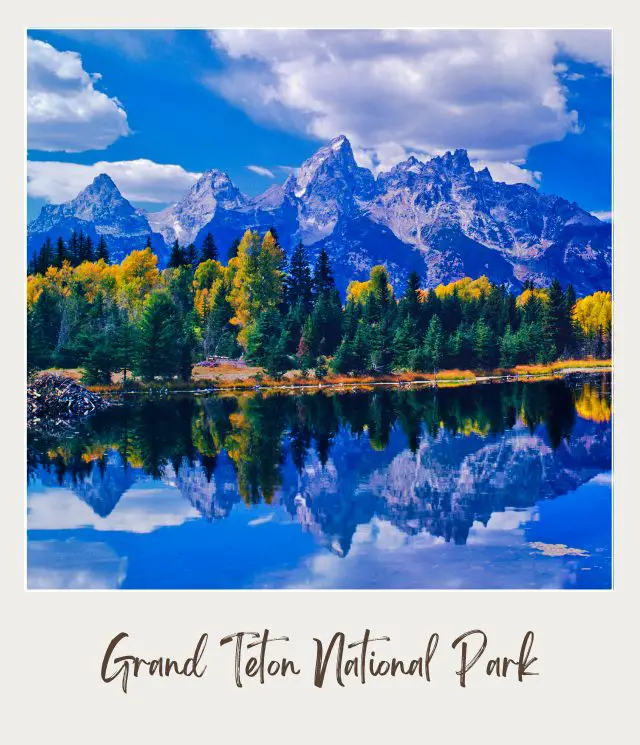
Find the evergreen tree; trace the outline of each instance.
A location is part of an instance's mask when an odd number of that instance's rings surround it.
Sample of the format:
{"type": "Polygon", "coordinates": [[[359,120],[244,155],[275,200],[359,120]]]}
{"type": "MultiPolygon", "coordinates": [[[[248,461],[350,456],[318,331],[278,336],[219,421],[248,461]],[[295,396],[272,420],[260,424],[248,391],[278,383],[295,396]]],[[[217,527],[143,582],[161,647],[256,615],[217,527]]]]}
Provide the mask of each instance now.
{"type": "Polygon", "coordinates": [[[55,266],[59,268],[63,266],[64,262],[67,258],[67,253],[65,243],[63,237],[59,236],[56,242],[55,257],[55,266]]]}
{"type": "Polygon", "coordinates": [[[208,316],[204,339],[204,348],[205,356],[212,356],[235,357],[239,353],[240,349],[237,343],[234,327],[230,323],[234,311],[228,300],[226,288],[220,282],[213,296],[211,311],[208,316]]]}
{"type": "Polygon", "coordinates": [[[218,260],[218,250],[215,241],[211,232],[208,232],[205,237],[202,243],[200,261],[201,263],[208,260],[218,260]]]}
{"type": "Polygon", "coordinates": [[[417,370],[426,372],[430,371],[437,372],[441,364],[444,352],[444,342],[442,326],[439,316],[433,315],[430,321],[429,326],[422,345],[415,352],[413,356],[413,368],[417,370]]]}
{"type": "Polygon", "coordinates": [[[67,244],[67,252],[69,260],[72,266],[76,267],[79,263],[79,242],[78,235],[74,228],[71,232],[70,237],[67,244]]]}
{"type": "Polygon", "coordinates": [[[576,294],[573,285],[568,284],[565,293],[565,316],[567,320],[567,348],[570,353],[574,353],[577,344],[578,330],[573,320],[573,311],[577,301],[576,294]]]}
{"type": "Polygon", "coordinates": [[[338,289],[334,288],[320,294],[315,301],[311,318],[313,331],[314,347],[312,351],[314,355],[320,354],[326,356],[332,355],[339,346],[342,334],[343,311],[338,289]]]}
{"type": "Polygon", "coordinates": [[[286,306],[290,308],[299,305],[303,316],[310,314],[312,303],[312,283],[311,272],[305,248],[301,241],[296,247],[292,253],[285,282],[284,298],[286,306]]]}
{"type": "Polygon", "coordinates": [[[463,311],[457,288],[454,288],[453,292],[444,297],[441,304],[441,309],[439,314],[441,319],[444,334],[449,335],[455,332],[462,320],[463,311]]]}
{"type": "Polygon", "coordinates": [[[180,325],[180,335],[177,341],[179,354],[178,371],[182,380],[187,381],[191,380],[191,376],[193,361],[193,354],[197,345],[197,338],[195,330],[196,326],[195,312],[192,310],[184,316],[180,325]]]}
{"type": "Polygon", "coordinates": [[[37,258],[35,267],[36,269],[36,273],[44,275],[53,262],[53,253],[51,240],[48,236],[41,248],[37,258]]]}
{"type": "Polygon", "coordinates": [[[311,316],[307,316],[301,333],[296,355],[298,364],[301,370],[305,371],[312,367],[315,361],[314,349],[317,349],[317,342],[314,337],[314,329],[311,316]]]}
{"type": "Polygon", "coordinates": [[[29,262],[27,271],[28,275],[33,275],[37,274],[38,262],[38,253],[35,249],[32,253],[31,258],[29,262]]]}
{"type": "MultiPolygon", "coordinates": [[[[101,260],[108,264],[110,263],[109,253],[108,250],[106,240],[104,236],[100,236],[99,242],[97,247],[96,256],[96,262],[101,260]]],[[[147,247],[150,248],[150,246],[147,247]]]]}
{"type": "Polygon", "coordinates": [[[134,369],[137,353],[137,328],[128,316],[126,309],[118,309],[118,313],[116,317],[115,336],[115,345],[114,354],[117,364],[117,370],[121,370],[123,374],[123,384],[126,388],[127,382],[127,374],[134,369]]]}
{"type": "Polygon", "coordinates": [[[193,269],[195,269],[198,263],[198,257],[196,249],[194,243],[190,243],[186,249],[184,253],[184,264],[191,267],[193,269]]]}
{"type": "Polygon", "coordinates": [[[503,367],[510,368],[518,364],[519,351],[518,336],[512,331],[510,326],[507,326],[505,333],[500,340],[500,365],[503,367]]]}
{"type": "Polygon", "coordinates": [[[411,357],[416,345],[416,330],[415,321],[408,314],[395,332],[393,340],[394,366],[400,369],[411,367],[411,357]]]}
{"type": "Polygon", "coordinates": [[[27,361],[29,369],[44,369],[52,365],[59,334],[62,314],[58,298],[53,291],[46,287],[42,291],[37,302],[27,314],[27,361]]]}
{"type": "Polygon", "coordinates": [[[239,248],[241,241],[236,238],[232,242],[229,248],[227,257],[227,261],[237,257],[239,248]]]}
{"type": "Polygon", "coordinates": [[[173,243],[169,259],[168,266],[170,268],[179,268],[185,264],[185,255],[183,250],[180,246],[177,238],[173,243]]]}
{"type": "Polygon", "coordinates": [[[489,369],[495,366],[497,361],[497,346],[494,333],[490,326],[481,318],[475,323],[473,331],[473,348],[476,365],[483,369],[489,369]]]}
{"type": "Polygon", "coordinates": [[[420,278],[416,272],[411,272],[408,277],[406,289],[399,302],[398,312],[399,320],[403,321],[408,317],[417,325],[420,319],[422,307],[419,295],[420,285],[420,278]]]}
{"type": "Polygon", "coordinates": [[[313,276],[313,286],[316,294],[318,295],[333,289],[335,285],[330,262],[329,257],[324,247],[323,247],[318,255],[313,276]]]}
{"type": "Polygon", "coordinates": [[[136,371],[146,380],[151,380],[155,377],[171,377],[178,373],[180,365],[180,348],[177,342],[181,337],[182,331],[178,311],[170,296],[166,292],[156,291],[150,295],[144,306],[138,329],[138,349],[136,365],[136,371]]]}

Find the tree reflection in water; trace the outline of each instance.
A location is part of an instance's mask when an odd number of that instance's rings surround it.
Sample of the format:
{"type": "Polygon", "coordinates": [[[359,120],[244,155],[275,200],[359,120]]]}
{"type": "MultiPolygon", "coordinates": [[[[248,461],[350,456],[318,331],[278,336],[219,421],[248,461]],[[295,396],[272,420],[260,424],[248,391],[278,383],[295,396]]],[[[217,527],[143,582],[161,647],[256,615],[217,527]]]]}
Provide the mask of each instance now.
{"type": "Polygon", "coordinates": [[[29,475],[46,483],[68,486],[100,516],[108,515],[134,482],[145,477],[174,484],[208,520],[224,518],[236,502],[282,504],[297,521],[338,553],[347,554],[356,526],[381,515],[409,534],[425,531],[464,544],[474,520],[486,523],[492,513],[510,507],[523,507],[568,491],[611,466],[611,413],[610,374],[558,380],[490,384],[436,389],[380,387],[354,392],[327,389],[291,395],[269,391],[213,396],[177,395],[167,398],[143,397],[90,418],[74,436],[57,439],[30,432],[27,458],[29,475]]]}

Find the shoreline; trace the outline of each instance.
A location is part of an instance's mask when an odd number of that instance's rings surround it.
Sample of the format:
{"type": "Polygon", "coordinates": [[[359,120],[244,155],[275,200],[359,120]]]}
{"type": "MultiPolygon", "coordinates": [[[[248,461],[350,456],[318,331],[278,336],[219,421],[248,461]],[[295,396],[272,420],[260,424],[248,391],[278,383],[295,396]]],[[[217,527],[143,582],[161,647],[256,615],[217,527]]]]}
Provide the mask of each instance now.
{"type": "Polygon", "coordinates": [[[440,388],[519,381],[529,382],[561,378],[571,374],[611,373],[614,369],[611,360],[569,360],[567,364],[533,365],[487,371],[440,370],[435,376],[415,373],[402,373],[379,376],[364,375],[360,376],[345,376],[329,375],[321,380],[299,375],[276,380],[263,376],[258,377],[227,374],[224,379],[198,377],[189,383],[182,381],[168,381],[149,383],[135,382],[135,388],[125,389],[118,385],[102,386],[87,386],[88,390],[106,395],[160,394],[165,395],[172,393],[208,394],[212,393],[266,391],[292,393],[298,390],[365,390],[369,388],[382,386],[409,387],[427,387],[440,388]]]}

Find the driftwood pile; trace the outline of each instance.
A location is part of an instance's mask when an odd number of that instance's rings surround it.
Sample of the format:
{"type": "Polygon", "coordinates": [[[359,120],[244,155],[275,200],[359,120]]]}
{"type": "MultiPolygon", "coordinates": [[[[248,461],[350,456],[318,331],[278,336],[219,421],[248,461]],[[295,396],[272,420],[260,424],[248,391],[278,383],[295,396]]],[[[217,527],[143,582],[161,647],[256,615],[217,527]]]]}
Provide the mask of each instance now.
{"type": "Polygon", "coordinates": [[[72,421],[104,409],[110,406],[109,402],[97,394],[91,392],[70,378],[50,373],[36,378],[30,381],[27,387],[27,427],[54,426],[64,427],[72,421]]]}
{"type": "Polygon", "coordinates": [[[212,356],[195,364],[196,366],[209,368],[221,366],[223,365],[235,368],[246,368],[247,364],[245,360],[241,359],[227,358],[229,357],[212,356]]]}

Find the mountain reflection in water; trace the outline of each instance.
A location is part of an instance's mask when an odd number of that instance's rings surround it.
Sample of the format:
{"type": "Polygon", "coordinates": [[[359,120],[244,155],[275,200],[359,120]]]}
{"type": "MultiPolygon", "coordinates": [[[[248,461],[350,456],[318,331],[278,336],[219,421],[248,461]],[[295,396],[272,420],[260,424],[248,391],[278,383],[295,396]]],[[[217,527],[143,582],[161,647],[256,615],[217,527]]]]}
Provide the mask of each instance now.
{"type": "MultiPolygon", "coordinates": [[[[329,553],[342,560],[340,585],[355,587],[450,586],[447,571],[439,566],[440,579],[415,576],[407,547],[456,545],[462,553],[447,559],[456,573],[484,529],[503,525],[501,536],[520,536],[516,557],[512,544],[492,553],[483,575],[451,586],[518,586],[499,577],[504,560],[541,563],[545,576],[525,586],[610,586],[611,377],[607,373],[539,382],[492,384],[433,389],[377,387],[369,391],[345,392],[333,389],[293,395],[271,392],[213,396],[131,397],[126,404],[94,416],[73,436],[58,439],[31,433],[28,445],[29,495],[29,586],[213,587],[312,586],[309,567],[329,553]],[[587,558],[546,556],[527,546],[522,531],[539,544],[542,526],[564,544],[563,535],[587,544],[587,558]],[[344,576],[354,542],[371,541],[372,530],[386,546],[375,554],[377,580],[371,568],[344,576]],[[78,580],[85,543],[90,544],[94,555],[99,545],[112,553],[115,569],[110,580],[95,578],[87,565],[84,583],[78,580]],[[593,484],[605,489],[607,500],[599,506],[597,525],[581,513],[591,502],[566,496],[593,484]],[[194,563],[167,566],[167,556],[188,546],[194,563]],[[557,498],[559,507],[543,525],[538,503],[557,498]],[[139,567],[150,547],[165,558],[155,566],[139,567]],[[574,579],[548,579],[547,566],[560,567],[574,579]]],[[[424,551],[418,560],[428,573],[424,551]]]]}

